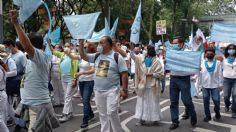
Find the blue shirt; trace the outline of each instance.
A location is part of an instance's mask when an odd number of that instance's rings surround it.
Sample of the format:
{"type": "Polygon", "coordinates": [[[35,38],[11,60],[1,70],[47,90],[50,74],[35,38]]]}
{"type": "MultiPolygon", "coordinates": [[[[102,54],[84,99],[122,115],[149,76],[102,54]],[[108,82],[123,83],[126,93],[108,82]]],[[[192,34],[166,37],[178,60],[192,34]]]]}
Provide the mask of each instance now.
{"type": "Polygon", "coordinates": [[[64,60],[60,63],[61,73],[62,75],[66,74],[70,74],[71,61],[70,57],[66,56],[62,59],[64,60]]]}

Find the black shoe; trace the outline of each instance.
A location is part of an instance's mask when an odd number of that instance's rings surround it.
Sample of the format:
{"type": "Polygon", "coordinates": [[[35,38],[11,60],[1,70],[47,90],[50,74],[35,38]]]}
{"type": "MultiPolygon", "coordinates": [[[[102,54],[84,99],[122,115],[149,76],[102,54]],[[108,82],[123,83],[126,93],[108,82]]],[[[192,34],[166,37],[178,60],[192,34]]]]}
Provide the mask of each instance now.
{"type": "Polygon", "coordinates": [[[197,118],[195,117],[196,118],[191,118],[190,124],[191,122],[192,127],[195,127],[197,123],[197,118]]]}
{"type": "Polygon", "coordinates": [[[83,122],[80,127],[84,130],[87,129],[88,129],[88,123],[83,122]]]}
{"type": "Polygon", "coordinates": [[[205,122],[209,122],[211,119],[211,117],[205,117],[203,121],[205,122]]]}
{"type": "Polygon", "coordinates": [[[168,128],[171,130],[173,130],[179,127],[179,125],[175,123],[171,124],[172,125],[168,128]]]}
{"type": "Polygon", "coordinates": [[[225,106],[225,112],[229,112],[229,106],[225,106]]]}
{"type": "Polygon", "coordinates": [[[216,113],[215,115],[215,119],[218,120],[222,117],[221,116],[220,113],[216,113]]]}

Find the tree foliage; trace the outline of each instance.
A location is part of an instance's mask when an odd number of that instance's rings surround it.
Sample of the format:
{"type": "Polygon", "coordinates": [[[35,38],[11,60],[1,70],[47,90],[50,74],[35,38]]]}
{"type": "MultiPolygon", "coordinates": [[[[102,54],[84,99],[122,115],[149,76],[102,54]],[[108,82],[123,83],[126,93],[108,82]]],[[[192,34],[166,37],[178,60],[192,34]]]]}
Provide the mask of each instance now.
{"type": "MultiPolygon", "coordinates": [[[[235,0],[142,0],[142,15],[141,40],[145,41],[152,40],[157,40],[162,37],[155,35],[156,29],[156,20],[167,20],[167,35],[165,35],[165,38],[170,38],[174,36],[181,35],[187,37],[189,36],[191,29],[193,16],[194,17],[198,18],[205,15],[213,15],[230,14],[235,13],[236,5],[235,0]]],[[[97,31],[101,30],[104,26],[104,17],[107,17],[111,27],[116,18],[119,17],[119,29],[125,30],[125,36],[122,36],[129,41],[129,36],[131,25],[132,23],[123,24],[124,20],[132,21],[134,18],[139,4],[139,0],[45,0],[48,4],[50,8],[53,15],[53,29],[58,26],[60,26],[62,30],[62,36],[63,40],[70,37],[69,33],[62,18],[62,17],[66,15],[79,14],[89,13],[98,11],[102,12],[101,18],[100,16],[95,30],[97,31]]],[[[44,21],[47,20],[47,15],[39,15],[40,10],[45,10],[41,7],[25,22],[24,27],[27,32],[36,32],[36,31],[44,33],[46,32],[47,26],[45,26],[44,21]]],[[[9,38],[9,37],[15,39],[16,34],[12,26],[9,22],[8,14],[8,10],[12,8],[12,1],[3,0],[4,18],[4,37],[9,38]]]]}

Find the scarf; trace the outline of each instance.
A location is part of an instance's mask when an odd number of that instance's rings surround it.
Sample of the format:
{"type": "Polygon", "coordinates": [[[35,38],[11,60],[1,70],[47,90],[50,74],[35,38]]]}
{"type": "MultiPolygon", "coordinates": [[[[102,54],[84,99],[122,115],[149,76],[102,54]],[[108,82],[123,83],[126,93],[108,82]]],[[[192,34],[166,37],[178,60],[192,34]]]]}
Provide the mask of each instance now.
{"type": "Polygon", "coordinates": [[[210,67],[207,62],[209,61],[205,61],[205,66],[208,72],[211,74],[215,71],[216,64],[216,60],[214,60],[213,63],[214,64],[210,67]]]}
{"type": "Polygon", "coordinates": [[[149,67],[147,68],[151,67],[153,61],[151,57],[145,57],[144,62],[146,67],[149,67]]]}
{"type": "Polygon", "coordinates": [[[228,56],[227,61],[229,64],[233,64],[234,60],[235,62],[235,57],[229,57],[228,56]]]}

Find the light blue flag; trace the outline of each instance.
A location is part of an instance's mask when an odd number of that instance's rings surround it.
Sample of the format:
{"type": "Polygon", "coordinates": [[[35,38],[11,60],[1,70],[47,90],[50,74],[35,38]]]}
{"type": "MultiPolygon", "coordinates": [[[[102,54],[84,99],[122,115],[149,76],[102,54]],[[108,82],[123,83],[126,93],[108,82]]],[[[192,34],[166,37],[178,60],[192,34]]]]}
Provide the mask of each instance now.
{"type": "Polygon", "coordinates": [[[48,34],[46,34],[43,39],[44,39],[44,44],[46,47],[45,46],[45,51],[44,51],[46,55],[48,60],[51,60],[52,58],[52,53],[49,47],[48,40],[49,39],[48,34]]]}
{"type": "Polygon", "coordinates": [[[103,36],[110,36],[110,27],[106,18],[105,19],[105,26],[103,36]]]}
{"type": "Polygon", "coordinates": [[[137,11],[135,19],[131,28],[131,32],[130,41],[131,42],[135,44],[138,44],[139,43],[140,33],[141,18],[141,0],[138,8],[138,11],[137,11]]]}
{"type": "Polygon", "coordinates": [[[116,31],[117,29],[119,19],[118,17],[115,21],[111,30],[110,36],[112,37],[110,38],[115,38],[116,31]]]}
{"type": "Polygon", "coordinates": [[[86,39],[90,42],[99,42],[102,37],[105,36],[110,36],[111,33],[109,25],[106,18],[105,19],[105,28],[101,30],[98,32],[93,32],[93,34],[91,38],[92,39],[86,39]]]}
{"type": "Polygon", "coordinates": [[[227,24],[219,23],[215,23],[212,28],[211,33],[211,41],[214,42],[219,42],[232,43],[236,43],[236,24],[227,24]]]}
{"type": "Polygon", "coordinates": [[[171,44],[170,41],[166,41],[165,43],[166,49],[170,49],[171,48],[171,44]]]}
{"type": "Polygon", "coordinates": [[[60,27],[56,28],[53,32],[51,32],[49,39],[50,38],[52,45],[54,45],[54,46],[60,43],[60,42],[61,28],[60,27]]]}
{"type": "Polygon", "coordinates": [[[90,39],[92,36],[97,20],[101,12],[95,12],[97,13],[93,13],[81,15],[77,15],[63,16],[65,22],[70,33],[74,39],[90,39]]]}
{"type": "Polygon", "coordinates": [[[14,4],[18,6],[19,8],[20,6],[19,14],[19,18],[18,18],[20,23],[22,24],[37,10],[39,6],[43,3],[42,0],[13,0],[14,4]]]}
{"type": "Polygon", "coordinates": [[[172,71],[178,72],[182,72],[190,74],[194,74],[199,72],[200,68],[201,60],[201,52],[183,51],[179,51],[175,50],[167,49],[166,54],[166,69],[172,71]]]}
{"type": "Polygon", "coordinates": [[[159,49],[159,48],[162,44],[161,40],[160,40],[156,43],[155,44],[155,49],[159,49]]]}
{"type": "Polygon", "coordinates": [[[71,39],[71,41],[70,42],[74,45],[76,45],[80,42],[76,39],[71,39]]]}

